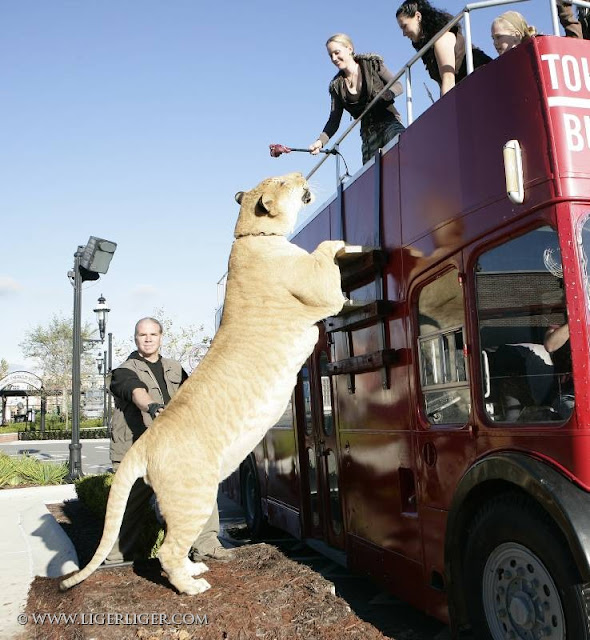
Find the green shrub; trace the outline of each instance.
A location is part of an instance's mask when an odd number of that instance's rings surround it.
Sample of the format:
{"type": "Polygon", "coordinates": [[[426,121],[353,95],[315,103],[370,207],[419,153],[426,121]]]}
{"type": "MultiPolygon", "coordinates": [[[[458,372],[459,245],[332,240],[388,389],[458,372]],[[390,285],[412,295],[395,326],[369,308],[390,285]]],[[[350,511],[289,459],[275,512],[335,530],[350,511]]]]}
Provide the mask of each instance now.
{"type": "MultiPolygon", "coordinates": [[[[52,414],[46,414],[45,423],[45,430],[59,430],[65,428],[65,417],[52,414]]],[[[27,426],[27,430],[40,430],[41,423],[40,416],[40,412],[37,411],[35,421],[34,423],[23,423],[24,426],[27,426]]]]}
{"type": "Polygon", "coordinates": [[[5,486],[13,484],[19,484],[15,481],[16,475],[14,462],[12,458],[6,454],[0,451],[0,486],[5,486]]]}
{"type": "Polygon", "coordinates": [[[103,418],[93,418],[91,419],[85,419],[81,420],[80,425],[80,429],[98,429],[103,428],[103,418]]]}
{"type": "Polygon", "coordinates": [[[88,475],[74,481],[75,490],[78,497],[84,505],[100,518],[104,519],[110,489],[114,476],[113,472],[104,474],[88,475]]]}
{"type": "Polygon", "coordinates": [[[48,485],[63,484],[69,471],[67,463],[58,464],[47,462],[43,462],[29,455],[25,454],[19,457],[12,458],[4,453],[0,453],[0,487],[11,486],[23,484],[38,485],[48,485]]]}
{"type": "MultiPolygon", "coordinates": [[[[81,502],[102,520],[104,520],[110,487],[114,478],[114,473],[101,474],[85,476],[74,482],[76,493],[81,502]]],[[[152,558],[156,557],[164,538],[164,529],[158,521],[155,513],[150,505],[146,505],[142,530],[137,542],[136,553],[138,557],[147,557],[152,558]]]]}

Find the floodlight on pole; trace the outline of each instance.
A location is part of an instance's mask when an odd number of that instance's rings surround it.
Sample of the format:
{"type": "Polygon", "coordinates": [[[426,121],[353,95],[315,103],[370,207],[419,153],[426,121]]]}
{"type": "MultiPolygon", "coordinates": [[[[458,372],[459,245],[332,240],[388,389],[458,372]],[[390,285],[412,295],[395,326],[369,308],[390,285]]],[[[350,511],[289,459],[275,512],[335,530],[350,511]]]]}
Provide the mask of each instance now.
{"type": "MultiPolygon", "coordinates": [[[[73,321],[72,385],[72,431],[69,462],[69,477],[71,481],[82,477],[82,471],[80,433],[81,369],[82,340],[81,335],[81,298],[82,282],[89,280],[95,280],[108,271],[109,265],[116,248],[116,243],[91,235],[86,246],[78,246],[77,250],[74,255],[74,269],[68,273],[74,288],[73,321]]],[[[103,315],[104,323],[101,333],[101,339],[104,339],[104,333],[106,326],[106,315],[103,315]]],[[[104,307],[100,309],[103,314],[109,311],[103,298],[104,307]]]]}

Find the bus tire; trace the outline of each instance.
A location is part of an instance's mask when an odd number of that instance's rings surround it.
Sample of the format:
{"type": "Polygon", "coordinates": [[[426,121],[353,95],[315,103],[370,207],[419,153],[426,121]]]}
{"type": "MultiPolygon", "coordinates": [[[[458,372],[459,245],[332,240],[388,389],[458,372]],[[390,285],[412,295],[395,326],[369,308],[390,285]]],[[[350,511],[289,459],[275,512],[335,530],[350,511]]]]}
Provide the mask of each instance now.
{"type": "Polygon", "coordinates": [[[265,529],[265,519],[262,510],[259,481],[256,469],[251,459],[247,459],[242,471],[241,484],[241,493],[242,503],[246,524],[250,532],[252,538],[257,539],[261,537],[265,529]]]}
{"type": "Polygon", "coordinates": [[[580,579],[567,545],[546,513],[525,496],[506,494],[490,501],[477,514],[469,532],[464,559],[466,601],[475,637],[479,640],[503,640],[507,638],[529,638],[550,637],[559,640],[574,639],[589,640],[590,636],[580,579]]]}

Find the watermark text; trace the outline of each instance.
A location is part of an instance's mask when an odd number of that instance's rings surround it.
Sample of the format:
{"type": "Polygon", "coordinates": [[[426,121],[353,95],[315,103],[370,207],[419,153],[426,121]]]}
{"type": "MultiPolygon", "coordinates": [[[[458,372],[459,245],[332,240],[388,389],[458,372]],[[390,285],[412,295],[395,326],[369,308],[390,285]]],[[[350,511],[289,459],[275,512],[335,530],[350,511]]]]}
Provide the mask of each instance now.
{"type": "Polygon", "coordinates": [[[17,616],[18,623],[24,625],[31,623],[37,625],[97,625],[101,626],[128,625],[154,625],[158,626],[169,625],[208,625],[207,614],[201,615],[188,612],[171,614],[154,612],[134,613],[120,613],[112,612],[104,613],[98,612],[76,613],[69,614],[57,613],[34,612],[29,614],[23,612],[17,616]]]}

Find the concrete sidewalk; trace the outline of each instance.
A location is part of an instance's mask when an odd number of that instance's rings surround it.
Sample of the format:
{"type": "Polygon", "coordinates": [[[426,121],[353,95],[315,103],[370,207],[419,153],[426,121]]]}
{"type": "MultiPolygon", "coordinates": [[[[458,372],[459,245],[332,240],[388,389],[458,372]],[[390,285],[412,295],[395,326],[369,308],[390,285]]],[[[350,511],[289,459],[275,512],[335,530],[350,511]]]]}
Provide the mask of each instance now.
{"type": "Polygon", "coordinates": [[[1,640],[14,638],[24,629],[16,620],[25,607],[29,588],[35,576],[57,577],[78,569],[78,561],[75,549],[70,539],[46,508],[46,504],[59,503],[76,497],[74,486],[70,484],[53,486],[0,490],[0,636],[1,640]]]}
{"type": "MultiPolygon", "coordinates": [[[[58,577],[78,569],[78,558],[71,540],[47,509],[45,505],[77,498],[73,484],[53,486],[0,490],[0,640],[12,640],[25,630],[18,622],[18,615],[25,609],[29,588],[35,576],[58,577]]],[[[225,534],[225,528],[243,520],[242,509],[219,492],[218,501],[221,528],[219,537],[225,546],[234,546],[225,534]]]]}

